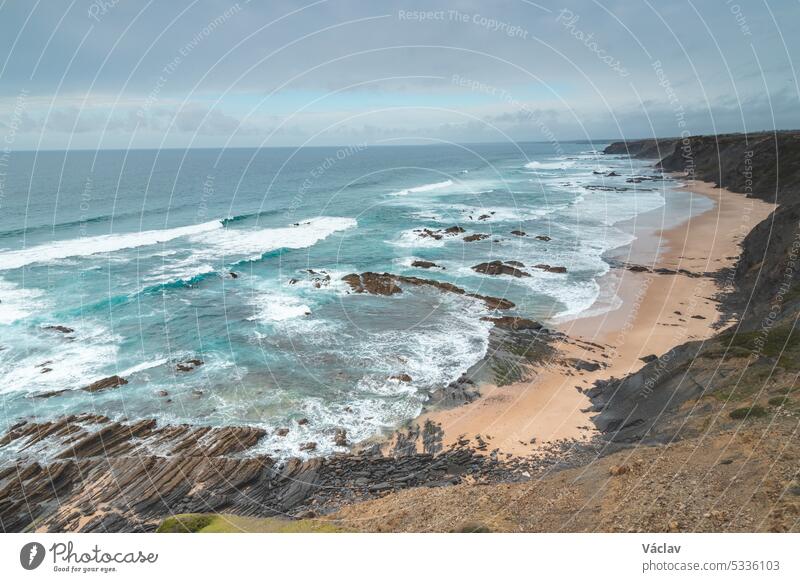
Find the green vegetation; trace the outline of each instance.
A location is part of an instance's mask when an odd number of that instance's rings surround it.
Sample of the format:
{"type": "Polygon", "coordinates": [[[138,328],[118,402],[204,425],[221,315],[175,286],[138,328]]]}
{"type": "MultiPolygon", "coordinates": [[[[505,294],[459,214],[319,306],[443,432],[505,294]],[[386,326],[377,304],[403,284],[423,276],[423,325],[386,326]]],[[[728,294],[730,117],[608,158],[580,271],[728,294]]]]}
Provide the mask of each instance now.
{"type": "Polygon", "coordinates": [[[768,402],[770,406],[775,406],[780,407],[784,405],[784,404],[788,402],[788,396],[779,396],[771,398],[770,398],[768,402]]]}
{"type": "Polygon", "coordinates": [[[256,518],[225,514],[180,514],[165,519],[157,528],[158,533],[310,533],[333,533],[343,531],[327,522],[309,519],[293,520],[274,518],[256,518]]]}
{"type": "Polygon", "coordinates": [[[767,330],[758,330],[750,332],[740,332],[733,334],[727,334],[719,338],[724,345],[728,345],[732,348],[744,348],[754,355],[760,355],[779,359],[778,364],[788,370],[796,371],[800,369],[800,331],[791,324],[787,324],[767,330]]]}
{"type": "Polygon", "coordinates": [[[758,405],[753,405],[755,406],[739,408],[732,411],[729,416],[733,419],[758,418],[766,415],[767,413],[766,409],[758,405]]]}

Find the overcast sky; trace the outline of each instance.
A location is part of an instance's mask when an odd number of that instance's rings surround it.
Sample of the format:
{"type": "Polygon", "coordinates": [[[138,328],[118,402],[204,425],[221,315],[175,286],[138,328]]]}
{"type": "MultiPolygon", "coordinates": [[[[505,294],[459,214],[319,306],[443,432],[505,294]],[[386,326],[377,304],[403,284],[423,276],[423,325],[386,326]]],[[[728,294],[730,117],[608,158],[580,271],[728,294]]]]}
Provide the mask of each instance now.
{"type": "Polygon", "coordinates": [[[359,0],[232,2],[225,0],[150,2],[142,0],[0,0],[0,145],[14,149],[259,146],[389,143],[596,139],[800,127],[798,78],[800,1],[642,0],[531,2],[526,0],[374,1],[359,0]]]}

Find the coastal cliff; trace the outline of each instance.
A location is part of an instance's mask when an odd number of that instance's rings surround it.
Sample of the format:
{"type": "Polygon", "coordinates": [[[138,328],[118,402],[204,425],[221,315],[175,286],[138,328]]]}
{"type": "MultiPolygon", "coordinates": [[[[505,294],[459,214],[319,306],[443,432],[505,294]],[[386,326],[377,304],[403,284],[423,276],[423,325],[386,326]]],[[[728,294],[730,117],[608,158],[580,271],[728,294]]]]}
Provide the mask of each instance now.
{"type": "MultiPolygon", "coordinates": [[[[744,214],[741,223],[741,252],[733,267],[710,273],[627,265],[656,277],[699,277],[719,281],[719,304],[727,326],[709,339],[681,341],[665,353],[646,357],[634,373],[581,386],[582,373],[605,366],[604,346],[595,345],[597,362],[574,361],[557,371],[574,380],[568,391],[587,396],[597,434],[593,441],[556,443],[523,456],[500,455],[485,432],[443,447],[440,426],[428,422],[396,432],[389,449],[371,445],[347,454],[279,462],[265,454],[248,455],[265,433],[248,427],[197,428],[183,425],[160,427],[152,420],[116,422],[97,414],[74,415],[50,422],[30,420],[11,427],[0,442],[20,451],[18,462],[0,474],[0,530],[9,531],[153,531],[173,513],[230,513],[251,518],[313,519],[355,531],[796,531],[800,521],[800,483],[796,462],[800,452],[796,435],[800,402],[795,380],[800,369],[800,336],[793,325],[800,311],[797,256],[800,215],[800,131],[770,134],[707,136],[614,143],[604,153],[654,159],[655,167],[779,205],[766,220],[751,223],[744,214]]],[[[549,353],[552,335],[534,322],[505,315],[494,319],[493,358],[485,364],[495,376],[520,378],[534,338],[539,351],[549,353]]],[[[419,285],[461,295],[464,289],[386,273],[354,273],[344,278],[355,293],[390,294],[419,285]]],[[[472,401],[475,388],[467,378],[437,397],[454,404],[472,401]]],[[[502,298],[474,295],[474,299],[505,309],[502,298]]]]}
{"type": "Polygon", "coordinates": [[[416,489],[343,509],[336,517],[344,524],[356,519],[361,531],[546,531],[796,531],[800,514],[800,477],[795,463],[800,451],[797,435],[800,401],[796,381],[800,366],[800,334],[794,325],[800,312],[799,267],[797,261],[800,214],[800,131],[740,135],[705,136],[612,143],[604,153],[654,159],[655,167],[689,182],[701,180],[778,206],[764,221],[751,221],[745,204],[738,233],[708,233],[741,240],[741,251],[731,268],[704,275],[718,281],[718,305],[724,316],[719,325],[728,325],[707,340],[680,342],[664,354],[648,356],[639,370],[624,377],[596,382],[586,393],[592,402],[593,422],[599,432],[597,457],[584,467],[545,473],[527,483],[483,486],[466,485],[435,491],[416,489]]]}
{"type": "MultiPolygon", "coordinates": [[[[800,131],[746,135],[694,136],[674,143],[673,150],[655,164],[665,171],[682,173],[687,179],[714,183],[720,188],[778,204],[774,212],[759,224],[751,225],[745,212],[742,217],[742,231],[751,228],[742,241],[741,252],[731,273],[717,273],[727,291],[720,297],[721,307],[736,323],[707,342],[690,342],[676,346],[662,357],[645,365],[641,370],[623,379],[595,386],[589,393],[598,412],[595,423],[612,442],[666,442],[679,436],[697,435],[700,426],[688,421],[697,410],[680,410],[683,404],[711,393],[755,398],[750,406],[763,406],[766,385],[773,383],[780,389],[792,389],[800,335],[793,325],[800,311],[800,270],[797,263],[800,244],[800,131]]],[[[606,147],[606,153],[618,151],[625,141],[606,147]]]]}

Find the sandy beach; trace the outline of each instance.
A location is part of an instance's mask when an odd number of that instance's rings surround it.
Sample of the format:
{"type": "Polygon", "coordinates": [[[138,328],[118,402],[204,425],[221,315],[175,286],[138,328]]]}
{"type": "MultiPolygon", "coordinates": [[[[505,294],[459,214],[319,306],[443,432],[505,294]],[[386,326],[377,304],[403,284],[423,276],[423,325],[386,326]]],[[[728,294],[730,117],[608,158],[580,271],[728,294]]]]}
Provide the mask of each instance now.
{"type": "Polygon", "coordinates": [[[597,315],[579,318],[552,326],[567,337],[557,342],[558,355],[535,370],[529,380],[502,387],[484,385],[481,398],[465,406],[427,413],[420,420],[431,420],[442,425],[446,447],[463,437],[473,440],[479,434],[488,444],[487,450],[498,449],[501,454],[527,455],[550,442],[565,439],[589,439],[593,434],[589,399],[582,393],[597,380],[622,377],[639,369],[648,355],[660,356],[682,342],[710,338],[721,323],[715,296],[726,283],[707,275],[733,265],[739,252],[741,242],[749,230],[774,210],[774,205],[719,188],[710,183],[696,181],[682,188],[714,203],[711,208],[681,221],[677,225],[640,234],[632,224],[630,229],[638,237],[617,256],[625,263],[645,266],[649,270],[637,272],[624,267],[615,267],[601,280],[601,286],[610,287],[622,303],[619,308],[597,315]],[[571,358],[601,365],[596,371],[579,371],[571,358]],[[655,269],[683,270],[674,274],[656,274],[655,269]]]}

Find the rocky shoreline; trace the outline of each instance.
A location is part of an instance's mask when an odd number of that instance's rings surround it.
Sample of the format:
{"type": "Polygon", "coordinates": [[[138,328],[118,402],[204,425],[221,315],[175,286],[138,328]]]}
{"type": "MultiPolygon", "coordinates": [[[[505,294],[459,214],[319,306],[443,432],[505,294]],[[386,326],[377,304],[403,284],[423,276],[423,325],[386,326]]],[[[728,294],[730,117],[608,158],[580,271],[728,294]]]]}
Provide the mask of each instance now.
{"type": "Polygon", "coordinates": [[[315,517],[330,513],[343,505],[387,495],[392,492],[417,486],[440,487],[461,483],[489,483],[523,481],[553,470],[586,464],[598,455],[599,448],[589,443],[557,442],[527,458],[501,458],[494,452],[483,453],[491,446],[491,435],[478,436],[483,445],[475,449],[466,440],[443,451],[434,426],[404,430],[386,455],[378,445],[359,452],[302,460],[293,458],[281,463],[266,455],[246,455],[264,434],[264,430],[246,427],[207,428],[183,425],[158,427],[153,420],[116,422],[100,415],[82,414],[42,423],[22,422],[7,432],[0,444],[18,449],[17,461],[0,472],[0,528],[4,531],[91,532],[154,531],[163,518],[173,514],[223,512],[246,516],[315,517]]]}
{"type": "MultiPolygon", "coordinates": [[[[708,136],[611,144],[605,153],[662,158],[656,167],[710,180],[728,189],[779,203],[774,215],[751,230],[744,240],[742,253],[732,274],[721,306],[739,321],[738,330],[723,332],[709,342],[685,342],[660,357],[649,358],[641,370],[624,378],[600,382],[586,389],[600,437],[586,442],[562,441],[535,448],[527,456],[502,456],[492,444],[492,434],[466,435],[453,445],[443,446],[440,427],[433,423],[411,424],[395,433],[388,443],[365,444],[349,453],[309,459],[276,460],[265,454],[247,454],[266,433],[262,428],[240,427],[158,426],[153,419],[118,421],[92,414],[71,415],[47,422],[21,421],[0,437],[0,446],[15,454],[15,461],[0,471],[0,531],[154,531],[160,521],[171,514],[222,512],[251,516],[314,517],[327,515],[341,507],[415,488],[441,488],[457,485],[527,482],[572,467],[582,467],[614,452],[644,445],[662,446],[702,434],[703,420],[718,411],[714,404],[685,407],[721,386],[738,384],[737,375],[743,368],[755,377],[773,367],[786,384],[796,369],[793,362],[800,340],[789,325],[800,310],[800,269],[788,269],[797,248],[797,226],[800,221],[800,132],[783,132],[747,136],[708,136]],[[758,344],[765,317],[783,345],[758,344]],[[782,161],[780,181],[776,172],[778,155],[782,161]]],[[[459,380],[431,394],[431,406],[453,407],[478,398],[480,384],[488,379],[498,384],[515,382],[531,372],[532,365],[554,355],[553,340],[563,338],[529,319],[493,314],[489,355],[459,380]]],[[[474,299],[492,310],[513,310],[514,304],[502,298],[472,294],[452,284],[414,277],[370,272],[345,276],[352,292],[391,296],[403,292],[403,286],[426,287],[474,299]]],[[[490,274],[524,276],[523,266],[500,262],[476,265],[474,269],[490,274]]],[[[705,276],[709,275],[665,269],[657,275],[705,276]]],[[[113,378],[95,388],[110,389],[121,383],[113,378]]],[[[648,270],[640,265],[623,265],[631,271],[648,270]]],[[[743,414],[746,419],[755,407],[750,405],[743,414]]]]}

